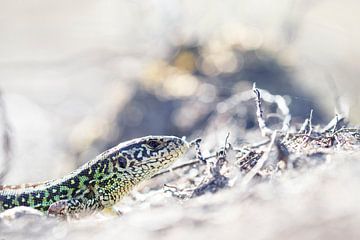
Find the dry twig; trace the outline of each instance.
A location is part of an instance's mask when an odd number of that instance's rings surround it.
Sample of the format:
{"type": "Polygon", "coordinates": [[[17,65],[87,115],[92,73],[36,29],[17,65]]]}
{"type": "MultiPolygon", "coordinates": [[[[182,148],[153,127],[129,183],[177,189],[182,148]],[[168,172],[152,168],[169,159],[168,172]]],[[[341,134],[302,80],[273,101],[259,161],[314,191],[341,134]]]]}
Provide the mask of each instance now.
{"type": "Polygon", "coordinates": [[[263,112],[261,102],[261,95],[259,89],[256,88],[256,83],[254,83],[253,88],[253,90],[256,96],[256,105],[257,109],[256,114],[259,126],[261,132],[263,137],[267,136],[268,137],[272,134],[272,130],[267,127],[265,121],[263,114],[263,112]]]}
{"type": "Polygon", "coordinates": [[[267,149],[261,157],[253,168],[246,174],[242,180],[241,185],[242,188],[245,188],[253,178],[260,170],[263,166],[264,164],[269,158],[272,147],[273,147],[277,137],[278,132],[275,130],[272,134],[270,143],[267,149]]]}

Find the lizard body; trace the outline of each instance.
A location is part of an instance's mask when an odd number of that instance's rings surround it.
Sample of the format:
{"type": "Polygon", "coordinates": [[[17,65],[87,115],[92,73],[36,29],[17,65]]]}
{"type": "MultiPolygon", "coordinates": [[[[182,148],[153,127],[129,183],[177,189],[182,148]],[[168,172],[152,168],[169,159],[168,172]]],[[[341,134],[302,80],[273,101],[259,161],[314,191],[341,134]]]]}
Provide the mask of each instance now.
{"type": "Polygon", "coordinates": [[[23,206],[34,208],[41,211],[56,215],[68,215],[84,212],[91,212],[110,207],[116,203],[132,189],[141,182],[150,178],[160,170],[167,167],[178,158],[183,155],[189,146],[186,141],[174,136],[147,136],[122,143],[104,152],[71,173],[59,179],[47,181],[43,183],[13,186],[9,185],[0,186],[0,212],[14,207],[23,206]]]}

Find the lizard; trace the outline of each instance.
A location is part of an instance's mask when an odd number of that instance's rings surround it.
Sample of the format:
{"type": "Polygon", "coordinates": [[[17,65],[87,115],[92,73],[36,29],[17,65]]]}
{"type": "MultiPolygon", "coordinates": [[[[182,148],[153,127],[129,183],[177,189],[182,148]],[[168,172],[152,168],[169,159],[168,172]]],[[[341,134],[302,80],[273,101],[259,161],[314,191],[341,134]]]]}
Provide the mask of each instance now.
{"type": "Polygon", "coordinates": [[[141,182],[150,178],[161,170],[166,168],[185,153],[188,149],[189,145],[184,138],[180,138],[173,136],[147,136],[124,142],[104,152],[75,170],[61,178],[47,181],[35,184],[13,185],[0,185],[0,212],[16,207],[24,206],[36,209],[48,215],[63,216],[69,216],[84,213],[90,213],[110,208],[125,196],[136,186],[141,182]]]}

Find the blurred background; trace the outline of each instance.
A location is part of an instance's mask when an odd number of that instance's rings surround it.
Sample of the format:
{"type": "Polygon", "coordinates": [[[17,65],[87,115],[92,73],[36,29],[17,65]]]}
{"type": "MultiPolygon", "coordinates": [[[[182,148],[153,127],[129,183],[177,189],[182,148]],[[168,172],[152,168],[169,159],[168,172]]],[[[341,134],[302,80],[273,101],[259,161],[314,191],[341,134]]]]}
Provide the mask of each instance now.
{"type": "MultiPolygon", "coordinates": [[[[198,136],[206,137],[205,129],[210,129],[209,120],[222,110],[222,102],[235,94],[251,89],[252,83],[275,94],[284,95],[289,103],[293,120],[300,122],[314,109],[314,123],[323,123],[332,118],[336,110],[347,114],[355,124],[360,113],[358,107],[360,82],[356,79],[359,74],[360,48],[360,34],[358,30],[360,3],[356,0],[337,1],[333,0],[280,0],[276,1],[232,0],[220,1],[204,0],[194,1],[138,0],[120,1],[111,0],[101,1],[56,1],[52,0],[6,1],[0,0],[0,65],[1,112],[2,151],[0,161],[7,174],[1,180],[7,183],[18,183],[58,177],[121,141],[150,134],[161,134],[193,137],[198,136]]],[[[240,119],[238,126],[246,130],[256,127],[253,109],[250,111],[239,106],[238,112],[230,117],[240,119]]]]}

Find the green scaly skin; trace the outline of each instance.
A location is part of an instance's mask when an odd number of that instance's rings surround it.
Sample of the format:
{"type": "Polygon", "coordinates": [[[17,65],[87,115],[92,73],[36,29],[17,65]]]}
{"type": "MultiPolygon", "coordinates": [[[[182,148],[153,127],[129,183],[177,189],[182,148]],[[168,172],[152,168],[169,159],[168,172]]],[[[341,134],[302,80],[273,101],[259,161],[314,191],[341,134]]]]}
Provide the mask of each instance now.
{"type": "Polygon", "coordinates": [[[183,155],[190,145],[186,141],[174,136],[147,136],[122,143],[115,147],[104,152],[95,158],[69,174],[59,179],[37,184],[31,184],[20,186],[0,186],[0,212],[19,206],[27,206],[54,215],[69,215],[81,213],[87,213],[111,207],[116,203],[132,189],[141,182],[150,178],[160,170],[166,168],[178,158],[183,155]]]}

